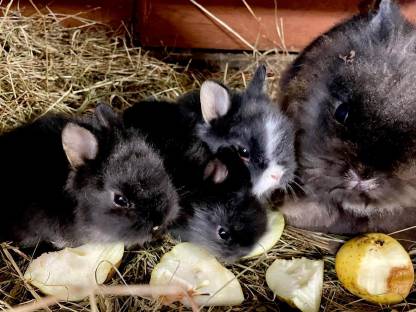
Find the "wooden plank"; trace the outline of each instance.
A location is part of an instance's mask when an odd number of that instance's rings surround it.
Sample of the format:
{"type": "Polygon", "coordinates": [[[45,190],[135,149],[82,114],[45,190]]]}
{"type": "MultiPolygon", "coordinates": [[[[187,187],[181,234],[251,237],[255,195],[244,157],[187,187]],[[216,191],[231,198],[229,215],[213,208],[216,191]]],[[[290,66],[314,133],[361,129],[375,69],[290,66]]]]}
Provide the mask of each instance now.
{"type": "MultiPolygon", "coordinates": [[[[251,7],[256,17],[252,15],[242,0],[197,0],[203,7],[228,25],[259,50],[265,50],[277,48],[281,50],[286,47],[290,51],[297,51],[303,48],[314,38],[334,25],[341,20],[359,11],[359,7],[363,7],[362,1],[356,0],[338,0],[334,1],[326,0],[300,0],[296,1],[288,0],[266,0],[246,1],[251,7]],[[282,20],[284,35],[284,43],[279,37],[275,26],[280,24],[282,20]]],[[[139,22],[140,38],[142,45],[149,47],[155,47],[166,46],[176,48],[218,49],[235,50],[251,50],[248,46],[207,15],[188,0],[142,0],[139,9],[140,18],[139,22]]],[[[403,1],[406,14],[412,18],[416,18],[416,5],[414,1],[403,1]]]]}
{"type": "MultiPolygon", "coordinates": [[[[55,12],[67,14],[76,14],[83,12],[82,16],[118,27],[123,22],[128,26],[132,25],[139,38],[142,45],[146,47],[162,47],[231,50],[251,50],[247,46],[200,10],[188,0],[120,0],[116,1],[108,0],[32,0],[39,9],[46,13],[45,5],[55,12]]],[[[375,0],[201,0],[196,0],[208,10],[230,26],[253,46],[261,50],[265,50],[277,48],[281,50],[285,47],[290,51],[297,51],[301,49],[317,36],[341,20],[357,12],[361,8],[371,5],[375,0]],[[284,45],[278,34],[275,25],[279,25],[282,20],[284,35],[284,45]],[[244,2],[251,7],[256,17],[252,16],[244,2]]],[[[416,0],[402,0],[405,15],[416,22],[416,0]]],[[[33,14],[35,10],[28,0],[14,1],[14,8],[20,7],[23,14],[33,14]]],[[[66,24],[73,25],[76,21],[67,21],[66,24]]]]}

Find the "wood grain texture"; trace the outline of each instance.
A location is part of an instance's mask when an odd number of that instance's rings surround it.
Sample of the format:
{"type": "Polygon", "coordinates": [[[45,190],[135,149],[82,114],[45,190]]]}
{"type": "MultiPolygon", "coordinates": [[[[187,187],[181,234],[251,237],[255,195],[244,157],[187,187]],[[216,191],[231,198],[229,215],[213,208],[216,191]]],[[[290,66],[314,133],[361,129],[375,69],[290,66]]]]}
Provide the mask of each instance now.
{"type": "MultiPolygon", "coordinates": [[[[120,26],[122,22],[135,32],[134,36],[139,38],[140,44],[146,47],[164,47],[192,49],[251,50],[248,46],[207,15],[188,0],[71,0],[32,0],[42,12],[47,12],[46,5],[54,12],[68,14],[78,14],[83,11],[81,16],[109,24],[116,28],[120,26]]],[[[260,50],[267,50],[276,48],[280,50],[298,51],[307,45],[314,38],[341,20],[374,5],[377,0],[195,0],[237,32],[253,46],[260,50]],[[277,30],[277,24],[280,28],[283,24],[284,42],[279,36],[277,30]],[[255,17],[251,14],[244,2],[253,10],[255,17]]],[[[401,0],[403,11],[412,21],[416,21],[416,0],[401,0]]],[[[14,8],[19,7],[23,14],[30,15],[36,11],[28,0],[14,1],[14,8]]],[[[75,20],[68,20],[64,23],[71,25],[76,24],[75,20]]]]}
{"type": "MultiPolygon", "coordinates": [[[[340,21],[362,10],[373,1],[347,0],[299,0],[295,1],[291,0],[256,0],[246,1],[253,11],[255,18],[249,11],[242,0],[197,0],[201,5],[232,28],[251,44],[261,51],[276,48],[281,50],[285,48],[290,51],[297,51],[303,48],[314,38],[340,21]],[[275,25],[283,25],[284,43],[279,37],[275,25]]],[[[187,0],[142,0],[139,6],[139,20],[140,38],[142,45],[152,47],[165,46],[177,48],[192,48],[238,50],[245,50],[250,49],[231,33],[187,0]]],[[[402,1],[405,13],[413,19],[416,19],[416,6],[415,1],[402,1]]]]}

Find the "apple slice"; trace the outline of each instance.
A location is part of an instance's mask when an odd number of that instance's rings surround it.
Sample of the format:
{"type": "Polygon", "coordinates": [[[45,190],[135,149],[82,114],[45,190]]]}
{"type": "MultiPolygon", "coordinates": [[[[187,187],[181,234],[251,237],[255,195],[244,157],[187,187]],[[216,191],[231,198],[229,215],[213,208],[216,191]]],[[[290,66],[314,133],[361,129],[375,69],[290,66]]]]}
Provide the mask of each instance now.
{"type": "MultiPolygon", "coordinates": [[[[228,306],[241,304],[244,299],[241,287],[234,274],[223,266],[210,254],[204,249],[190,243],[180,243],[162,257],[160,262],[154,269],[151,275],[150,285],[154,286],[171,285],[178,285],[195,294],[193,298],[196,304],[203,306],[228,306]]],[[[181,301],[185,306],[190,306],[189,300],[184,297],[181,301]]]]}
{"type": "Polygon", "coordinates": [[[267,229],[266,233],[262,236],[252,251],[247,255],[243,257],[243,259],[247,258],[251,258],[265,253],[273,247],[279,240],[283,232],[285,225],[284,217],[280,212],[274,211],[268,211],[268,222],[267,229]]]}
{"type": "Polygon", "coordinates": [[[121,261],[124,251],[124,244],[120,243],[114,244],[88,244],[75,248],[66,248],[60,251],[45,253],[32,261],[24,274],[24,278],[31,284],[38,288],[45,294],[54,296],[61,300],[76,301],[82,300],[89,295],[85,288],[104,283],[112,272],[114,267],[118,266],[121,261]]]}
{"type": "Polygon", "coordinates": [[[266,282],[275,295],[303,312],[319,312],[320,304],[322,294],[324,267],[324,262],[321,260],[312,260],[303,258],[288,260],[279,259],[275,260],[266,272],[266,282]]]}

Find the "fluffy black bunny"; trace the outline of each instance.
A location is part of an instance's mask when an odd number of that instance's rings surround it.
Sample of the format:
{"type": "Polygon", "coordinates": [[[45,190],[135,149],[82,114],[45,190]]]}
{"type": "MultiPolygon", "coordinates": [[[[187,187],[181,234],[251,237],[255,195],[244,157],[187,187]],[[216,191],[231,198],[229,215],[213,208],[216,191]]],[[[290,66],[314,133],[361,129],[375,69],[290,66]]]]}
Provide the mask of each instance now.
{"type": "MultiPolygon", "coordinates": [[[[126,125],[140,129],[146,134],[148,139],[164,156],[167,169],[176,171],[172,174],[172,178],[189,185],[188,181],[200,180],[201,172],[205,168],[210,157],[222,147],[234,147],[250,171],[252,184],[252,192],[260,198],[264,198],[277,188],[285,189],[292,179],[295,168],[294,149],[294,132],[292,122],[274,106],[264,90],[265,86],[266,69],[263,65],[258,67],[251,82],[245,90],[241,92],[230,89],[214,81],[205,81],[199,90],[192,91],[177,99],[176,103],[167,102],[149,101],[140,102],[125,111],[124,118],[126,125]]],[[[215,181],[220,182],[224,179],[223,170],[213,169],[210,173],[215,181]]]]}
{"type": "Polygon", "coordinates": [[[92,116],[81,118],[70,118],[57,115],[41,117],[33,122],[0,136],[0,191],[2,195],[1,212],[0,241],[14,241],[26,246],[31,246],[43,241],[53,243],[56,247],[74,246],[89,242],[105,242],[122,241],[128,244],[143,243],[162,230],[176,217],[178,210],[177,195],[165,170],[161,159],[136,132],[124,129],[120,118],[108,107],[101,104],[92,116]]]}
{"type": "MultiPolygon", "coordinates": [[[[163,158],[164,165],[179,193],[183,196],[187,192],[192,192],[198,188],[204,177],[204,172],[208,162],[212,159],[212,154],[207,145],[198,138],[194,133],[195,121],[193,117],[183,111],[183,105],[164,101],[148,100],[139,102],[124,111],[123,118],[125,126],[133,131],[137,131],[145,137],[147,142],[152,145],[163,158]]],[[[222,180],[220,172],[216,173],[214,167],[212,171],[212,179],[217,175],[218,183],[222,180]]]]}
{"type": "Polygon", "coordinates": [[[235,149],[230,147],[219,149],[212,162],[220,162],[227,170],[227,176],[221,184],[208,179],[203,182],[198,190],[180,199],[182,209],[180,215],[174,223],[171,230],[176,237],[183,241],[189,241],[205,247],[218,257],[228,261],[234,261],[249,253],[266,230],[267,220],[266,210],[258,199],[250,193],[251,186],[250,179],[250,173],[235,149]]]}
{"type": "Polygon", "coordinates": [[[282,209],[289,224],[308,229],[337,233],[356,233],[372,231],[391,232],[416,225],[416,168],[415,163],[416,141],[416,89],[414,85],[416,78],[416,29],[401,14],[398,6],[388,0],[382,0],[377,12],[356,16],[342,23],[316,39],[297,57],[284,76],[281,85],[283,92],[281,103],[284,110],[294,119],[297,130],[296,147],[297,151],[298,173],[303,183],[303,195],[300,200],[287,202],[282,209]]]}
{"type": "Polygon", "coordinates": [[[223,86],[211,81],[205,82],[200,91],[191,92],[179,98],[176,103],[152,100],[139,102],[124,112],[123,119],[126,127],[137,130],[164,157],[164,165],[180,195],[180,204],[183,212],[171,231],[181,239],[200,244],[218,256],[231,261],[249,252],[265,230],[267,219],[265,210],[255,195],[261,197],[276,187],[284,187],[287,182],[292,179],[294,168],[293,130],[290,121],[274,108],[263,91],[265,75],[265,69],[262,65],[256,72],[252,82],[243,93],[230,91],[223,86]],[[217,107],[228,104],[227,111],[217,107]],[[208,113],[202,111],[210,109],[214,111],[208,113]],[[241,146],[250,146],[251,152],[247,149],[241,146]],[[222,112],[214,117],[218,109],[222,112]],[[276,177],[266,177],[267,173],[276,177]]]}

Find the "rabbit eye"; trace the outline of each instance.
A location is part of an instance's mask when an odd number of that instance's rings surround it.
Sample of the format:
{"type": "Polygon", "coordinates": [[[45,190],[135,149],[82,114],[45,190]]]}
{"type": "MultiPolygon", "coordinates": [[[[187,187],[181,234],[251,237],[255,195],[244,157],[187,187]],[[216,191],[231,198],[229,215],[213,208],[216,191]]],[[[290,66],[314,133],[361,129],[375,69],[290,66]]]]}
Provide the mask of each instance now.
{"type": "Polygon", "coordinates": [[[334,115],[334,117],[339,123],[344,124],[348,118],[349,112],[349,105],[346,103],[341,103],[336,109],[334,115]]]}
{"type": "Polygon", "coordinates": [[[250,155],[249,151],[248,149],[241,146],[237,146],[237,151],[240,157],[241,158],[246,161],[249,161],[250,155]]]}
{"type": "Polygon", "coordinates": [[[227,241],[231,238],[231,236],[229,232],[230,231],[228,231],[224,228],[220,226],[218,228],[218,235],[222,240],[227,241]]]}
{"type": "Polygon", "coordinates": [[[161,226],[159,225],[152,227],[151,232],[154,234],[159,233],[161,230],[161,226]]]}
{"type": "Polygon", "coordinates": [[[125,196],[118,194],[114,194],[114,196],[113,201],[116,206],[121,207],[127,207],[129,206],[129,202],[125,196]]]}

